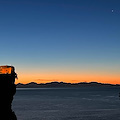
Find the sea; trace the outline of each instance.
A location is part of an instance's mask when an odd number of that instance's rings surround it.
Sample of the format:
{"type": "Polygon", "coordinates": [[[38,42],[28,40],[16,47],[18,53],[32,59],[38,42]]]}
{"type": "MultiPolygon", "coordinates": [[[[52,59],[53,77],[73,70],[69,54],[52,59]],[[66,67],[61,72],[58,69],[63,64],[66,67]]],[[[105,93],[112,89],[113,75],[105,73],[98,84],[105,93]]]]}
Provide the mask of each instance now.
{"type": "Polygon", "coordinates": [[[120,88],[116,87],[81,87],[77,88],[17,88],[17,91],[13,101],[12,107],[16,115],[18,120],[120,120],[120,100],[119,96],[120,88]]]}

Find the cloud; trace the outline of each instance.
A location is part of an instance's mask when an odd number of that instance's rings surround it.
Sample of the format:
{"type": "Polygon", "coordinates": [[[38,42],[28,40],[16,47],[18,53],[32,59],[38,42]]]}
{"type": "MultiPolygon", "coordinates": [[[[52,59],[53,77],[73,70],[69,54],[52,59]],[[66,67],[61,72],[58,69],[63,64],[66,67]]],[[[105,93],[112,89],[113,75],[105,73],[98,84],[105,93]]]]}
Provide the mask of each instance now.
{"type": "Polygon", "coordinates": [[[54,79],[36,79],[35,82],[39,83],[43,83],[52,82],[56,82],[54,81],[60,82],[60,80],[54,79]]]}

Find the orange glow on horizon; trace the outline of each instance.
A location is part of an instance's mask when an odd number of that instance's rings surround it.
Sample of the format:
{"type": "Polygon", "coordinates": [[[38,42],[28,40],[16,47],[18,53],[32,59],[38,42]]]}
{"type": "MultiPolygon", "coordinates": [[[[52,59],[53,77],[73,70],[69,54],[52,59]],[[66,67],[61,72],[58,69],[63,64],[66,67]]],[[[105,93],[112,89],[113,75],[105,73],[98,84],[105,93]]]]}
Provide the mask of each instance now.
{"type": "Polygon", "coordinates": [[[92,81],[96,82],[105,83],[116,84],[120,84],[120,76],[116,75],[112,75],[96,74],[51,74],[53,73],[49,74],[51,73],[47,74],[40,74],[36,73],[32,74],[26,73],[28,74],[19,74],[18,77],[20,79],[16,80],[16,85],[17,83],[21,83],[25,84],[31,82],[42,83],[55,82],[53,81],[61,82],[72,83],[87,82],[94,82],[92,81]]]}

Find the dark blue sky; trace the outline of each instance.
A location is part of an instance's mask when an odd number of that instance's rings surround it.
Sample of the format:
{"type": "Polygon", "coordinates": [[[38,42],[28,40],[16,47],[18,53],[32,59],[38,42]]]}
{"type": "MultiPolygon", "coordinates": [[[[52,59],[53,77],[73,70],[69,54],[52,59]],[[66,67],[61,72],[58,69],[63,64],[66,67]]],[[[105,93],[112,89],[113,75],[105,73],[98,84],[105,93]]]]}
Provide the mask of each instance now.
{"type": "Polygon", "coordinates": [[[27,70],[27,66],[33,66],[43,69],[48,69],[57,71],[59,69],[63,70],[80,71],[84,70],[89,69],[93,71],[104,71],[109,73],[113,72],[120,73],[118,66],[120,67],[120,20],[120,0],[4,0],[0,0],[0,60],[0,64],[12,64],[18,67],[27,70]]]}

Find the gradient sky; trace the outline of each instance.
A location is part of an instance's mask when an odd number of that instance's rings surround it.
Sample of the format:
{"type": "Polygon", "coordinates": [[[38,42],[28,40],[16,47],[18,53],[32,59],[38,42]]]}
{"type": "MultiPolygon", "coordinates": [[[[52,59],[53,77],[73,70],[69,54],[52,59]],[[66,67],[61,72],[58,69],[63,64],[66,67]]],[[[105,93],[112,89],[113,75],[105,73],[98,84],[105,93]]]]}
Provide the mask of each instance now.
{"type": "Polygon", "coordinates": [[[76,83],[77,82],[85,82],[95,81],[99,82],[108,83],[120,84],[120,0],[0,0],[0,65],[12,65],[16,67],[16,71],[19,79],[15,83],[27,83],[32,81],[40,83],[55,81],[60,81],[76,83]]]}

